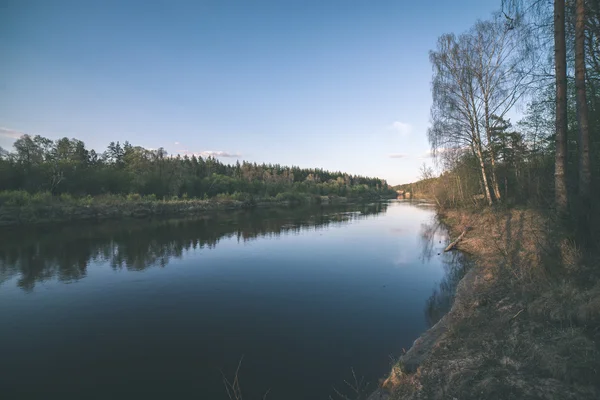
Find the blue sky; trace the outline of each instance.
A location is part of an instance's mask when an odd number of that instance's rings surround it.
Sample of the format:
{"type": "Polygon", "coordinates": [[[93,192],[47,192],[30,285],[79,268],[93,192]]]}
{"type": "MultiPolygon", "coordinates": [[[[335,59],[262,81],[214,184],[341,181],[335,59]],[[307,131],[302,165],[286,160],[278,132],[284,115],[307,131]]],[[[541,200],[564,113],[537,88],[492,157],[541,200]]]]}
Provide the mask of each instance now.
{"type": "Polygon", "coordinates": [[[224,163],[238,159],[331,169],[384,178],[393,185],[416,179],[429,147],[426,136],[429,120],[431,68],[427,56],[441,33],[466,31],[478,18],[488,18],[500,5],[500,0],[374,1],[131,1],[55,1],[0,0],[0,147],[9,148],[19,133],[39,134],[54,139],[66,136],[84,140],[88,146],[102,152],[110,141],[126,141],[149,148],[164,147],[170,154],[217,154],[224,163]]]}

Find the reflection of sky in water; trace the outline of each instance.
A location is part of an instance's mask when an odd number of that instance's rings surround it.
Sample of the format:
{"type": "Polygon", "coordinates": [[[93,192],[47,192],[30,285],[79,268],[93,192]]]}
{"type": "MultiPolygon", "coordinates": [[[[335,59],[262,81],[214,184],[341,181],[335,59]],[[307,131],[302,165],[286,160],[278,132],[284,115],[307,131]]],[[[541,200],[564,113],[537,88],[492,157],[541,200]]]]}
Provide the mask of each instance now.
{"type": "MultiPolygon", "coordinates": [[[[443,281],[448,254],[436,255],[444,246],[445,234],[441,228],[427,235],[435,221],[431,209],[393,202],[388,206],[353,206],[305,210],[267,210],[219,215],[210,220],[167,222],[116,222],[13,238],[11,247],[0,244],[1,272],[12,277],[0,285],[0,314],[5,317],[0,337],[0,353],[13,368],[4,376],[18,388],[35,378],[41,390],[61,391],[67,375],[75,393],[86,393],[90,385],[109,380],[127,390],[143,382],[146,395],[167,388],[174,395],[189,397],[190,393],[218,399],[224,392],[217,368],[235,365],[243,353],[247,396],[261,398],[265,388],[273,387],[273,398],[280,398],[283,388],[298,388],[289,398],[308,398],[319,392],[326,399],[332,384],[344,381],[351,366],[370,380],[377,380],[388,368],[389,354],[399,355],[428,326],[424,311],[436,285],[443,281]],[[59,351],[62,363],[49,370],[44,361],[54,357],[59,351]],[[34,354],[27,337],[36,337],[34,354]],[[68,369],[68,365],[82,365],[78,370],[68,369]],[[19,359],[28,353],[26,365],[19,359]]],[[[100,386],[101,394],[111,398],[110,385],[100,386]]]]}

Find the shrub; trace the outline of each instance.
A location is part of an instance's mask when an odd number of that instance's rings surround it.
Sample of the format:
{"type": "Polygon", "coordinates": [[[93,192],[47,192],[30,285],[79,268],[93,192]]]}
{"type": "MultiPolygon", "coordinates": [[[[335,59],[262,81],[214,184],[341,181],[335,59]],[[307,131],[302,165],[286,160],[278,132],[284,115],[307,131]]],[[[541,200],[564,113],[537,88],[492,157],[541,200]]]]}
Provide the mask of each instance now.
{"type": "Polygon", "coordinates": [[[88,205],[88,206],[93,204],[94,200],[94,199],[91,195],[87,195],[80,200],[83,205],[88,205]]]}
{"type": "Polygon", "coordinates": [[[104,204],[111,204],[109,205],[119,204],[123,202],[125,198],[126,197],[118,195],[112,194],[104,194],[94,197],[94,202],[104,204]]]}
{"type": "Polygon", "coordinates": [[[226,193],[219,193],[221,194],[217,194],[214,198],[216,201],[220,201],[229,202],[233,200],[234,200],[232,196],[226,193]]]}
{"type": "Polygon", "coordinates": [[[11,191],[4,191],[0,192],[0,205],[15,206],[23,206],[29,203],[31,199],[31,197],[29,193],[23,190],[13,190],[11,191]]]}
{"type": "Polygon", "coordinates": [[[73,202],[73,197],[71,194],[67,193],[62,193],[59,197],[60,201],[63,202],[67,202],[69,203],[73,202]]]}
{"type": "Polygon", "coordinates": [[[233,200],[245,202],[252,201],[253,199],[253,195],[249,193],[241,192],[236,191],[230,196],[233,200]]]}
{"type": "Polygon", "coordinates": [[[279,201],[286,201],[292,203],[298,204],[299,203],[303,203],[307,200],[305,196],[299,193],[293,192],[283,192],[276,195],[274,200],[279,201]]]}
{"type": "Polygon", "coordinates": [[[31,196],[31,202],[37,204],[47,204],[52,202],[53,198],[52,194],[50,192],[44,191],[46,192],[38,192],[31,196]]]}
{"type": "Polygon", "coordinates": [[[127,195],[127,201],[134,201],[136,202],[141,200],[142,198],[142,196],[140,194],[136,193],[131,193],[127,195]]]}

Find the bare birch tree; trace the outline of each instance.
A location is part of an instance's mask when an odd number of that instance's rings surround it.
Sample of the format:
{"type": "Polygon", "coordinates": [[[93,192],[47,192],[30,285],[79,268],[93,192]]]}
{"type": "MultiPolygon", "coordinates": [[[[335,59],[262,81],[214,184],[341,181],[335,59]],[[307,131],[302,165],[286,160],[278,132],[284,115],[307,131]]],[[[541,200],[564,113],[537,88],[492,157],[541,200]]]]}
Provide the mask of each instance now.
{"type": "Polygon", "coordinates": [[[458,38],[453,34],[445,34],[439,38],[436,51],[430,51],[430,59],[434,72],[432,87],[433,102],[431,111],[432,125],[428,132],[428,136],[434,155],[441,149],[458,148],[468,146],[479,161],[482,185],[484,189],[484,193],[489,205],[494,204],[489,188],[480,127],[481,106],[476,100],[476,91],[477,84],[468,55],[469,39],[466,35],[462,35],[458,38]]]}
{"type": "Polygon", "coordinates": [[[487,141],[491,167],[490,173],[492,186],[496,199],[500,200],[501,196],[496,173],[496,156],[492,143],[492,133],[498,124],[520,99],[527,90],[532,77],[530,70],[525,69],[529,64],[522,61],[531,54],[525,45],[527,36],[512,20],[506,23],[497,20],[478,22],[470,32],[471,40],[471,49],[474,67],[474,72],[478,85],[479,101],[483,102],[483,123],[487,141]]]}
{"type": "Polygon", "coordinates": [[[457,148],[468,146],[479,161],[482,185],[488,203],[493,205],[493,198],[499,201],[501,197],[496,171],[496,155],[491,144],[496,121],[501,120],[524,94],[532,75],[523,70],[522,58],[528,53],[522,47],[524,37],[519,29],[496,18],[491,21],[478,21],[470,31],[457,37],[449,33],[439,38],[436,51],[429,52],[434,72],[432,91],[433,97],[432,114],[432,126],[429,132],[429,139],[435,154],[438,148],[457,148]],[[494,115],[501,118],[494,119],[494,115]],[[489,155],[489,169],[487,161],[489,155]]]}

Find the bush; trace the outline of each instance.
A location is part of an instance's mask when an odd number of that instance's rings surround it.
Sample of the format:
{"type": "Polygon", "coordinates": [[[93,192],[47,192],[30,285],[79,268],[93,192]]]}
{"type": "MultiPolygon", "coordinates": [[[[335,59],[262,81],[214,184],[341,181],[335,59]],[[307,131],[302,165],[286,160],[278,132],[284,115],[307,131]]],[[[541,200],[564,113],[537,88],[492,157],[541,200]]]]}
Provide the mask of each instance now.
{"type": "Polygon", "coordinates": [[[140,194],[136,193],[131,193],[126,196],[127,201],[133,201],[138,202],[136,201],[141,201],[142,197],[140,194]]]}
{"type": "Polygon", "coordinates": [[[283,192],[276,195],[275,198],[276,201],[285,201],[296,204],[301,203],[307,202],[307,198],[303,195],[299,193],[293,192],[283,192]]]}
{"type": "Polygon", "coordinates": [[[230,197],[234,200],[238,201],[247,202],[253,201],[253,195],[248,193],[235,191],[230,197]]]}
{"type": "Polygon", "coordinates": [[[63,202],[68,203],[72,203],[73,201],[74,200],[72,195],[68,193],[62,193],[59,197],[60,201],[63,202]]]}
{"type": "Polygon", "coordinates": [[[86,197],[81,198],[80,202],[84,205],[85,205],[89,206],[93,204],[94,200],[94,198],[90,195],[84,196],[86,197]]]}
{"type": "Polygon", "coordinates": [[[44,192],[38,192],[31,196],[31,202],[37,204],[47,204],[52,202],[53,201],[53,197],[51,193],[46,191],[44,192]]]}
{"type": "Polygon", "coordinates": [[[0,192],[0,205],[13,206],[23,206],[28,204],[31,199],[31,195],[27,192],[23,190],[13,190],[11,191],[4,191],[0,192]]]}
{"type": "Polygon", "coordinates": [[[94,203],[98,203],[110,205],[114,205],[122,203],[125,199],[125,198],[126,197],[113,194],[103,194],[93,198],[94,203]]]}
{"type": "Polygon", "coordinates": [[[226,193],[219,193],[214,197],[215,201],[228,202],[229,202],[235,199],[230,195],[226,193]]]}

